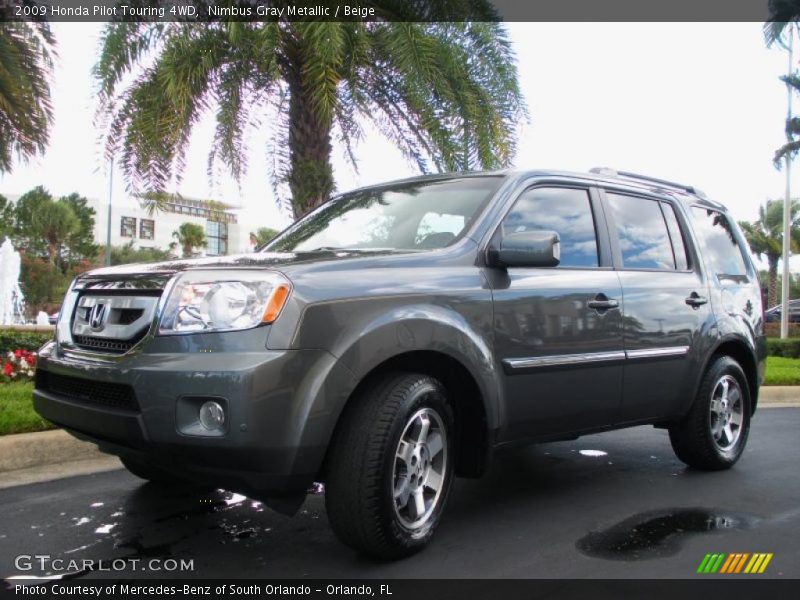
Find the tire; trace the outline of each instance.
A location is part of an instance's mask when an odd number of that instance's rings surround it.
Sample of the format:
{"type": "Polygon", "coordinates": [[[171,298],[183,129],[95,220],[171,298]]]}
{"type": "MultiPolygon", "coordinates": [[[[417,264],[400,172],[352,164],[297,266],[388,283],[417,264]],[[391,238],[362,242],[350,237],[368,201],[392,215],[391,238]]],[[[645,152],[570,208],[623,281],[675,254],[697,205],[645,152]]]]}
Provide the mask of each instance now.
{"type": "Polygon", "coordinates": [[[168,473],[149,464],[133,459],[119,457],[122,463],[129,472],[138,477],[157,485],[168,486],[173,486],[182,484],[186,484],[186,482],[169,474],[168,473]]]}
{"type": "Polygon", "coordinates": [[[436,378],[416,373],[393,373],[370,382],[347,406],[334,436],[326,465],[326,508],[332,529],[341,541],[352,548],[374,557],[388,560],[402,558],[418,552],[430,541],[443,513],[452,483],[454,468],[454,416],[443,385],[436,378]]]}
{"type": "Polygon", "coordinates": [[[701,381],[695,400],[688,414],[679,422],[669,428],[669,434],[672,447],[678,458],[689,466],[701,470],[722,470],[732,467],[739,459],[745,447],[749,433],[751,399],[746,377],[740,365],[733,359],[727,356],[719,356],[713,359],[701,381]]]}

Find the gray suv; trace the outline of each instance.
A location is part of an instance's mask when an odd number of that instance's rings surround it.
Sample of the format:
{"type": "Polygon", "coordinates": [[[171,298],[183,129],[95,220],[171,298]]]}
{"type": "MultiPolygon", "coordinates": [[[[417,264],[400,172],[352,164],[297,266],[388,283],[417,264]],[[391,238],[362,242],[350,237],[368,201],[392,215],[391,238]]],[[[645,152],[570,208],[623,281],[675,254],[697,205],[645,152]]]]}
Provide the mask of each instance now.
{"type": "Polygon", "coordinates": [[[544,171],[455,174],[415,178],[349,192],[312,211],[255,254],[99,269],[77,277],[65,297],[54,341],[41,348],[33,401],[40,415],[119,458],[133,474],[155,483],[208,485],[242,492],[286,513],[297,510],[312,482],[323,482],[330,525],[345,544],[378,557],[397,558],[417,551],[429,541],[442,516],[454,476],[481,476],[494,450],[524,443],[571,439],[594,432],[645,424],[667,429],[676,455],[694,469],[729,469],[743,453],[764,370],[763,314],[757,277],[739,229],[723,207],[690,186],[604,169],[585,174],[544,171]]]}

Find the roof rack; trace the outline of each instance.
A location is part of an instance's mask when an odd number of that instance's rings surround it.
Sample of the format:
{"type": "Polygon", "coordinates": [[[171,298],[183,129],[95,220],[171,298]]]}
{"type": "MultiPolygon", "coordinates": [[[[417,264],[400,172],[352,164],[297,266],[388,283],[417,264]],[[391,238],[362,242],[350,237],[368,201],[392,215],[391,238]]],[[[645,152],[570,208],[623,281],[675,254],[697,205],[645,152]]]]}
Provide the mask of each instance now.
{"type": "Polygon", "coordinates": [[[705,193],[693,186],[688,185],[625,171],[619,171],[605,167],[591,168],[590,173],[596,174],[608,177],[619,178],[648,182],[663,187],[675,189],[693,194],[702,198],[706,198],[705,193]]]}

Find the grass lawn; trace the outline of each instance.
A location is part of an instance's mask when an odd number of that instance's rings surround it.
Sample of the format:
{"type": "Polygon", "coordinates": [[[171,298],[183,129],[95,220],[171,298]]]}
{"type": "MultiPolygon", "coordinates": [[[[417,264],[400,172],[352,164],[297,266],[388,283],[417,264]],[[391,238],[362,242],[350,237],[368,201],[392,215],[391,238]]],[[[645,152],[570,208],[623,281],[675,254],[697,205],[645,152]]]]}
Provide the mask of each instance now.
{"type": "Polygon", "coordinates": [[[29,382],[15,382],[11,383],[0,383],[0,435],[46,430],[55,428],[50,424],[33,411],[32,400],[33,383],[29,382]]]}
{"type": "Polygon", "coordinates": [[[764,385],[800,385],[800,359],[770,356],[767,359],[766,375],[764,385]]]}

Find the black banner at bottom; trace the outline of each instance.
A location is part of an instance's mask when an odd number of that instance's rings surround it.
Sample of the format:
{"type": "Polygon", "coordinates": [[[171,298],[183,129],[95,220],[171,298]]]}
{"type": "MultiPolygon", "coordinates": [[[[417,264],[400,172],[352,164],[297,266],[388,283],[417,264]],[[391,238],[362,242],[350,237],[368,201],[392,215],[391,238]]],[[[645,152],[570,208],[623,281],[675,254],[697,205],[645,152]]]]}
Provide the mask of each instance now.
{"type": "Polygon", "coordinates": [[[334,598],[401,600],[436,600],[486,598],[494,600],[577,599],[595,600],[635,598],[681,600],[704,599],[723,597],[727,600],[751,600],[756,597],[778,600],[800,598],[800,580],[715,578],[704,580],[510,580],[430,580],[414,579],[392,580],[201,580],[133,580],[51,581],[12,579],[3,581],[0,587],[2,597],[25,598],[117,599],[148,598],[194,599],[206,597],[215,599],[234,598],[238,600],[311,598],[318,600],[334,598]]]}

